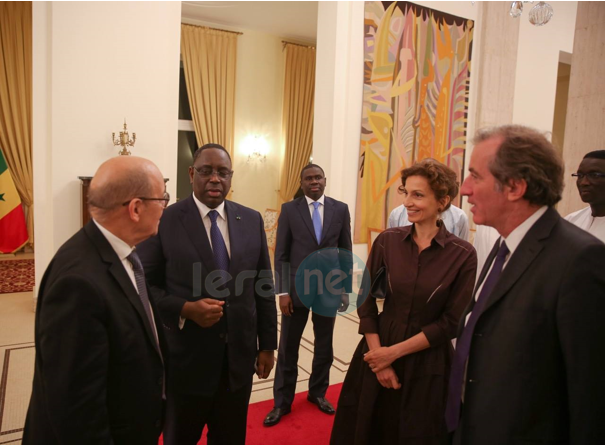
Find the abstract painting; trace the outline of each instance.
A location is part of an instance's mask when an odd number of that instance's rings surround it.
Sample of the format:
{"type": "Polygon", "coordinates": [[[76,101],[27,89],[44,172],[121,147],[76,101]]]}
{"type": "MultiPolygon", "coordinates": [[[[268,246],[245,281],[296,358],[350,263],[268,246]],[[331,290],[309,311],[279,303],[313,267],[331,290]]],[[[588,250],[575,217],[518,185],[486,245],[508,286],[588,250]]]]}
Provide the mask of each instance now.
{"type": "Polygon", "coordinates": [[[409,2],[365,2],[364,72],[363,99],[354,243],[367,243],[368,228],[385,228],[389,212],[402,203],[402,196],[398,194],[401,170],[419,160],[430,157],[436,159],[452,168],[461,179],[464,166],[472,46],[474,21],[454,16],[409,2]]]}

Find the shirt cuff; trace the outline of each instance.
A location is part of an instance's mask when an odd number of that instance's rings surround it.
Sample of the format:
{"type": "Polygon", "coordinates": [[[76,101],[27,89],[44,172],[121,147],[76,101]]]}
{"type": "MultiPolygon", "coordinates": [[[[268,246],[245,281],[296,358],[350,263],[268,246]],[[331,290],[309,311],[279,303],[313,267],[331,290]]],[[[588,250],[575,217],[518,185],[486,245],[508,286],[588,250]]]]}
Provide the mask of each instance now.
{"type": "Polygon", "coordinates": [[[365,317],[367,318],[360,318],[359,330],[358,331],[359,334],[374,333],[379,333],[377,320],[374,318],[365,317]]]}
{"type": "Polygon", "coordinates": [[[184,326],[186,319],[182,317],[179,317],[179,322],[178,326],[180,330],[182,330],[184,326]]]}
{"type": "Polygon", "coordinates": [[[441,328],[436,324],[430,324],[421,328],[421,330],[425,335],[431,347],[441,344],[444,341],[443,332],[441,328]]]}

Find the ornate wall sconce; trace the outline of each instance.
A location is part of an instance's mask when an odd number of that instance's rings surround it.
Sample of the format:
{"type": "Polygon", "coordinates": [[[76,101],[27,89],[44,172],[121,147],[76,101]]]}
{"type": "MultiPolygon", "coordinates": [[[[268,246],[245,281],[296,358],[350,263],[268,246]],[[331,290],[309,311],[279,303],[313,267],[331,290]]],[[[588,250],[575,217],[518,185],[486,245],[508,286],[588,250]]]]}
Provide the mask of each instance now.
{"type": "Polygon", "coordinates": [[[241,144],[241,148],[245,155],[248,155],[247,163],[253,163],[258,162],[263,163],[266,161],[266,157],[269,152],[269,145],[267,141],[263,136],[251,134],[244,138],[241,144]]]}
{"type": "Polygon", "coordinates": [[[119,134],[119,139],[115,139],[115,132],[112,133],[112,141],[115,146],[121,146],[122,150],[119,153],[119,155],[131,155],[131,152],[126,147],[134,147],[136,139],[136,134],[134,131],[132,137],[132,141],[130,138],[129,133],[127,129],[127,124],[125,119],[124,121],[124,126],[123,130],[119,134]]]}

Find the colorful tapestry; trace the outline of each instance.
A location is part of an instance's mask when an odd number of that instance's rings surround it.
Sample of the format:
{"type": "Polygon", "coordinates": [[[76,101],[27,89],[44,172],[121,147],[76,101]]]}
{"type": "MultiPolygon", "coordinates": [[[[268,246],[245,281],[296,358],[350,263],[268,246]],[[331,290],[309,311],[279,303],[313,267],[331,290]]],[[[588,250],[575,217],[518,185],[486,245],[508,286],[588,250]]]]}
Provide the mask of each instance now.
{"type": "Polygon", "coordinates": [[[454,16],[408,2],[365,2],[364,70],[363,105],[354,243],[367,243],[369,229],[384,229],[391,210],[402,203],[402,196],[397,193],[400,182],[400,171],[416,161],[429,157],[436,159],[454,169],[460,179],[463,173],[466,139],[471,55],[474,24],[472,20],[454,16]]]}

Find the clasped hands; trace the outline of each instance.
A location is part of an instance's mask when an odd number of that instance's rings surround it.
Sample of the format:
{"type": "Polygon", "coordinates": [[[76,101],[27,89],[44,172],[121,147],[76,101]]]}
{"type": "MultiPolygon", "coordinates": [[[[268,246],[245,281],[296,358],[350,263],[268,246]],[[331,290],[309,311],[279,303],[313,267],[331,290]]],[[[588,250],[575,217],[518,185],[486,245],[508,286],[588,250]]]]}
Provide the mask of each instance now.
{"type": "Polygon", "coordinates": [[[364,355],[364,361],[367,362],[372,371],[376,374],[378,380],[383,387],[388,388],[399,389],[401,386],[395,371],[391,365],[398,357],[394,347],[380,347],[371,350],[364,355]]]}

